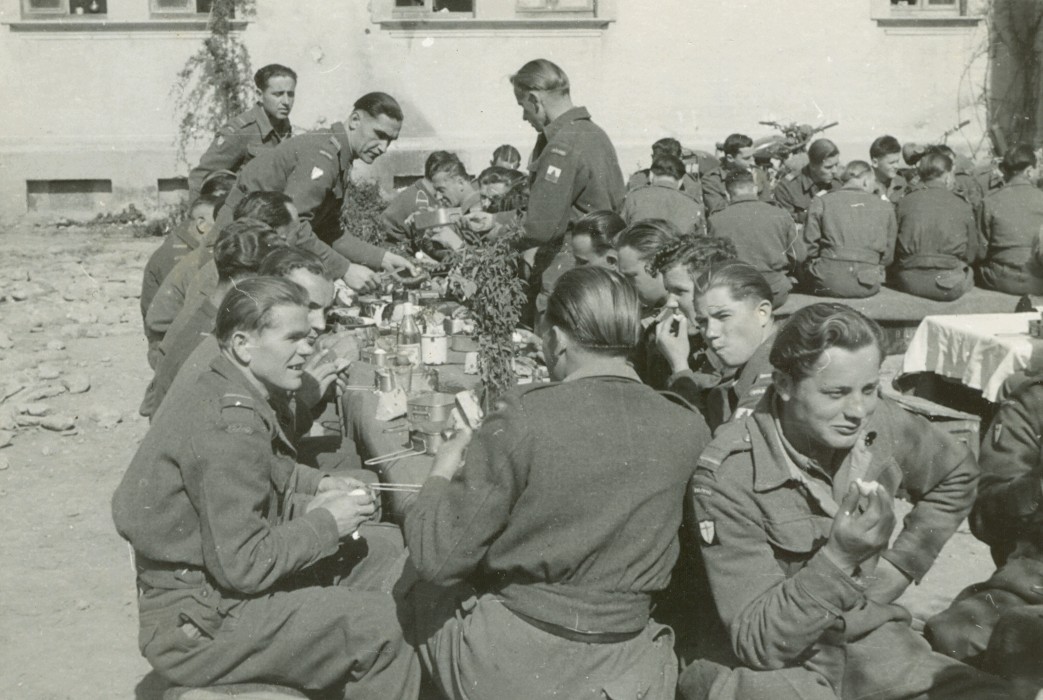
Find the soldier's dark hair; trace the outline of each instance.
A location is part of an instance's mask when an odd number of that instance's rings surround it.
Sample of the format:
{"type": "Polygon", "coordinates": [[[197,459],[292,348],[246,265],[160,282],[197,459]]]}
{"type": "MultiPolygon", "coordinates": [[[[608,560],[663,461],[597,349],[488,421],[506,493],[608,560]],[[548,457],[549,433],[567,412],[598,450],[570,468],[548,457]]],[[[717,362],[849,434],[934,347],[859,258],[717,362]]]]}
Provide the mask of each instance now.
{"type": "Polygon", "coordinates": [[[356,111],[363,111],[375,118],[384,115],[395,121],[399,122],[403,121],[404,117],[401,107],[397,101],[391,96],[382,92],[373,92],[365,94],[354,103],[353,108],[356,111]]]}
{"type": "Polygon", "coordinates": [[[680,158],[668,155],[660,155],[653,160],[650,170],[652,175],[669,177],[675,180],[680,181],[684,176],[686,172],[684,164],[680,158]]]}
{"type": "Polygon", "coordinates": [[[283,278],[267,277],[252,277],[236,283],[223,300],[217,312],[214,335],[222,349],[227,348],[235,331],[254,332],[261,331],[271,326],[273,311],[278,306],[299,306],[308,309],[310,301],[306,290],[298,284],[283,278]]]}
{"type": "Polygon", "coordinates": [[[638,343],[641,335],[640,302],[635,287],[617,271],[595,266],[583,266],[568,271],[558,279],[546,306],[545,323],[559,328],[584,349],[609,356],[626,356],[638,343]]]}
{"type": "Polygon", "coordinates": [[[288,67],[278,64],[268,64],[257,71],[254,76],[254,83],[259,90],[265,90],[268,86],[270,80],[275,77],[289,77],[296,83],[298,78],[296,73],[288,67]]]}
{"type": "Polygon", "coordinates": [[[681,143],[675,138],[666,137],[658,140],[652,145],[652,149],[653,159],[664,155],[681,159],[683,150],[681,143]]]}
{"type": "Polygon", "coordinates": [[[726,288],[734,300],[738,301],[752,299],[757,302],[763,301],[774,302],[774,296],[769,284],[762,274],[752,266],[738,260],[728,260],[721,263],[712,264],[705,269],[694,280],[694,297],[701,296],[716,288],[726,288]]]}
{"type": "Polygon", "coordinates": [[[757,186],[753,173],[745,170],[732,169],[725,178],[725,186],[728,194],[734,197],[739,194],[751,191],[756,194],[757,186]]]}
{"type": "Polygon", "coordinates": [[[666,272],[678,266],[683,266],[694,281],[707,267],[738,257],[736,247],[730,239],[705,236],[683,236],[679,244],[658,251],[649,268],[649,273],[653,275],[666,272]]]}
{"type": "Polygon", "coordinates": [[[216,195],[223,198],[235,185],[237,177],[235,173],[227,170],[218,170],[207,175],[200,187],[200,196],[205,195],[216,195]]]}
{"type": "Polygon", "coordinates": [[[722,144],[722,151],[725,156],[735,156],[739,154],[742,149],[753,147],[753,140],[748,136],[743,134],[735,133],[729,135],[722,144]]]}
{"type": "Polygon", "coordinates": [[[922,181],[927,182],[937,180],[953,170],[953,159],[947,155],[939,151],[929,151],[922,156],[916,165],[917,172],[922,181]]]}
{"type": "Polygon", "coordinates": [[[194,214],[197,209],[209,208],[211,212],[215,212],[219,202],[224,200],[224,195],[216,196],[212,194],[203,195],[201,194],[192,204],[189,211],[194,214]]]}
{"type": "Polygon", "coordinates": [[[895,137],[888,135],[884,135],[874,140],[870,146],[869,153],[871,159],[877,159],[889,155],[901,153],[902,149],[901,145],[895,137]]]}
{"type": "Polygon", "coordinates": [[[583,235],[590,237],[593,250],[600,255],[615,248],[615,240],[617,236],[626,226],[625,221],[617,214],[610,210],[600,210],[588,213],[575,222],[571,229],[573,237],[583,235]]]}
{"type": "Polygon", "coordinates": [[[479,185],[503,184],[509,186],[514,184],[514,171],[498,166],[490,166],[481,172],[477,179],[479,185]]]}
{"type": "Polygon", "coordinates": [[[269,191],[256,191],[248,194],[237,204],[233,214],[233,219],[238,220],[247,218],[262,222],[274,229],[290,224],[294,219],[288,207],[292,203],[292,199],[283,192],[269,191]]]}
{"type": "Polygon", "coordinates": [[[445,151],[436,151],[429,155],[425,163],[425,176],[429,181],[437,174],[444,173],[470,179],[466,169],[456,154],[445,151]]]}
{"type": "Polygon", "coordinates": [[[214,247],[214,259],[220,281],[227,281],[257,274],[262,262],[273,250],[285,246],[284,240],[267,224],[250,219],[242,219],[231,223],[220,231],[214,247]]]}
{"type": "Polygon", "coordinates": [[[873,170],[867,161],[855,160],[847,164],[841,176],[842,182],[846,183],[853,179],[865,176],[873,170]]]}
{"type": "Polygon", "coordinates": [[[258,271],[259,275],[277,277],[285,277],[296,270],[302,269],[326,279],[330,278],[329,271],[319,256],[312,252],[295,246],[286,246],[271,251],[263,260],[258,271]]]}
{"type": "Polygon", "coordinates": [[[509,78],[515,90],[522,92],[547,92],[568,95],[570,91],[570,85],[568,77],[562,69],[551,61],[544,59],[535,59],[527,63],[516,73],[509,78]]]}
{"type": "Polygon", "coordinates": [[[925,153],[935,152],[936,153],[940,153],[950,158],[955,165],[956,155],[952,148],[945,144],[935,144],[927,147],[925,153]]]}
{"type": "Polygon", "coordinates": [[[498,161],[502,161],[511,163],[511,169],[517,169],[521,163],[521,154],[516,148],[509,144],[505,144],[498,147],[494,150],[490,164],[495,167],[498,161]]]}
{"type": "Polygon", "coordinates": [[[815,165],[819,165],[828,159],[839,155],[840,151],[834,143],[828,139],[819,139],[812,142],[807,150],[809,162],[815,165]]]}
{"type": "Polygon", "coordinates": [[[1005,154],[999,166],[1007,179],[1009,179],[1023,172],[1030,167],[1037,166],[1037,160],[1033,147],[1028,144],[1017,144],[1009,149],[1005,154]]]}
{"type": "Polygon", "coordinates": [[[779,331],[769,356],[772,367],[797,382],[812,375],[823,353],[834,346],[852,352],[873,345],[879,352],[879,361],[883,360],[883,334],[879,324],[847,305],[831,302],[823,302],[810,305],[795,312],[779,331]]]}
{"type": "Polygon", "coordinates": [[[617,250],[627,246],[636,251],[640,260],[644,262],[648,272],[654,276],[657,272],[652,272],[651,266],[656,256],[659,251],[676,247],[680,245],[682,240],[681,234],[674,225],[664,219],[644,219],[631,224],[618,235],[615,244],[617,250]]]}

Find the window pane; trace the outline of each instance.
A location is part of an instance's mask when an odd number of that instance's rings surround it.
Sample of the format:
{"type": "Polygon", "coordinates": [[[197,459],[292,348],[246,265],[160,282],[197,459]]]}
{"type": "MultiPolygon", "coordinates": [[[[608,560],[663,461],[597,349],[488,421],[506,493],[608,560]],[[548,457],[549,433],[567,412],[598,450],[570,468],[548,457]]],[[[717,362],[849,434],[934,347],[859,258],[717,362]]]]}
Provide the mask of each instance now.
{"type": "Polygon", "coordinates": [[[927,4],[931,6],[952,6],[956,4],[956,0],[927,0],[927,4]]]}
{"type": "Polygon", "coordinates": [[[210,13],[212,9],[213,4],[213,0],[196,0],[195,4],[197,13],[210,13]]]}
{"type": "Polygon", "coordinates": [[[516,6],[518,10],[543,10],[572,12],[581,11],[593,11],[594,7],[594,0],[516,0],[516,6]]]}
{"type": "Polygon", "coordinates": [[[395,8],[421,8],[425,5],[424,0],[395,0],[395,8]]]}
{"type": "Polygon", "coordinates": [[[153,10],[161,12],[173,12],[171,11],[182,12],[187,11],[189,0],[152,0],[153,10]]]}
{"type": "Polygon", "coordinates": [[[449,12],[474,13],[474,0],[434,0],[432,9],[436,12],[449,12]]]}
{"type": "Polygon", "coordinates": [[[62,0],[28,0],[26,9],[30,11],[34,11],[53,12],[62,10],[62,0]]]}
{"type": "Polygon", "coordinates": [[[83,14],[90,15],[102,15],[107,13],[107,0],[70,0],[70,12],[79,15],[83,14]]]}

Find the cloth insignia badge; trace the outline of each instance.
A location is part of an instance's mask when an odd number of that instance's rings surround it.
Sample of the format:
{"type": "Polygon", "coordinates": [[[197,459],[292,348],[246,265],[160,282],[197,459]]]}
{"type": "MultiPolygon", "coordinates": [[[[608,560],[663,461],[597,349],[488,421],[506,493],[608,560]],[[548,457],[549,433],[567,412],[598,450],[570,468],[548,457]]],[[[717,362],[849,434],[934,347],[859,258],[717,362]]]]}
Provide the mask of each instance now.
{"type": "Polygon", "coordinates": [[[561,169],[557,167],[548,165],[545,175],[545,180],[546,180],[554,184],[557,184],[559,180],[562,173],[561,169]]]}
{"type": "Polygon", "coordinates": [[[698,522],[701,539],[705,545],[714,545],[719,544],[715,529],[715,522],[710,520],[703,520],[698,522]]]}
{"type": "Polygon", "coordinates": [[[323,170],[317,167],[313,167],[311,174],[311,179],[316,180],[320,178],[324,174],[323,170]]]}
{"type": "Polygon", "coordinates": [[[551,153],[564,157],[567,156],[567,151],[559,146],[554,146],[549,149],[551,153]]]}

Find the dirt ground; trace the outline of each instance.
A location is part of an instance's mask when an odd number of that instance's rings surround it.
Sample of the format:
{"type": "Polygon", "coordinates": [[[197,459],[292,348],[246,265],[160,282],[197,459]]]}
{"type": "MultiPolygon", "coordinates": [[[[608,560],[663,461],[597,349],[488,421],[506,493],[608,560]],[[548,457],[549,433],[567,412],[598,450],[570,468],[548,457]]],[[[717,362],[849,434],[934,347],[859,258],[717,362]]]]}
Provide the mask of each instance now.
{"type": "MultiPolygon", "coordinates": [[[[138,653],[134,581],[127,544],[116,535],[110,516],[110,496],[148,426],[136,411],[150,375],[138,304],[142,268],[159,239],[136,239],[121,229],[20,227],[0,231],[0,510],[5,514],[0,556],[0,698],[155,698],[163,689],[138,653]],[[84,374],[89,380],[89,390],[84,391],[84,374]]],[[[919,619],[941,609],[964,585],[986,578],[993,569],[987,551],[964,527],[950,542],[922,585],[911,590],[904,600],[919,619]]]]}

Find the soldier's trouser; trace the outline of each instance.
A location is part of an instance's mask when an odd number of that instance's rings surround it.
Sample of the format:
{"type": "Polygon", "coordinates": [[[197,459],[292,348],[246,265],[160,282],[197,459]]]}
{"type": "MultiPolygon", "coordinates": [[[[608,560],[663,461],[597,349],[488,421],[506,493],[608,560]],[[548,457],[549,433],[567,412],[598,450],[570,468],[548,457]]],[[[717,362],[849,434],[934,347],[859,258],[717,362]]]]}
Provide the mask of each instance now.
{"type": "Polygon", "coordinates": [[[803,283],[810,293],[819,296],[846,298],[864,298],[877,294],[884,279],[884,271],[882,266],[868,263],[821,257],[808,262],[804,270],[803,283]]]}
{"type": "Polygon", "coordinates": [[[894,286],[901,291],[923,298],[939,301],[951,301],[959,298],[973,287],[973,272],[969,266],[964,265],[959,268],[945,269],[915,268],[896,270],[893,275],[894,286]]]}
{"type": "MultiPolygon", "coordinates": [[[[949,608],[928,620],[925,629],[925,636],[935,650],[994,673],[1001,673],[993,663],[1009,668],[1005,658],[1018,655],[1019,651],[1011,645],[1011,639],[991,641],[1002,618],[1014,614],[1008,624],[1008,638],[1019,628],[1024,628],[1043,611],[1043,562],[1023,557],[1010,560],[987,581],[970,586],[959,594],[949,608]],[[1018,618],[1018,610],[1029,611],[1028,617],[1018,618]]],[[[1043,647],[1036,647],[1033,651],[1039,663],[1043,664],[1043,647]]],[[[1043,621],[1038,621],[1039,631],[1043,634],[1043,621]]]]}
{"type": "Polygon", "coordinates": [[[1025,269],[992,261],[981,266],[980,271],[982,285],[987,288],[1014,295],[1037,294],[1043,294],[1043,278],[1025,269]]]}
{"type": "Polygon", "coordinates": [[[508,610],[494,595],[476,596],[464,586],[448,589],[420,583],[413,588],[418,650],[436,685],[451,700],[534,700],[540,698],[567,698],[571,700],[674,700],[678,667],[673,652],[672,629],[651,621],[637,636],[623,642],[599,644],[569,640],[536,627],[508,610]]]}
{"type": "MultiPolygon", "coordinates": [[[[381,700],[418,697],[421,669],[414,649],[406,643],[403,621],[409,621],[408,611],[401,607],[404,591],[391,588],[409,585],[402,573],[403,558],[395,558],[394,526],[363,526],[364,540],[348,545],[367,552],[336,585],[291,586],[249,599],[225,599],[207,583],[190,590],[147,589],[140,597],[140,646],[145,657],[160,674],[179,685],[194,686],[257,682],[290,686],[308,691],[341,688],[345,697],[381,700]]],[[[398,552],[403,552],[399,536],[398,552]]]]}
{"type": "Polygon", "coordinates": [[[763,671],[740,668],[733,669],[710,662],[697,662],[688,667],[680,677],[679,690],[684,700],[785,700],[790,699],[893,700],[920,699],[941,700],[984,700],[1016,697],[1008,682],[931,651],[927,643],[904,622],[893,621],[886,623],[858,639],[838,646],[822,645],[805,667],[763,671]],[[835,678],[826,678],[833,675],[830,669],[838,671],[835,678]]]}

